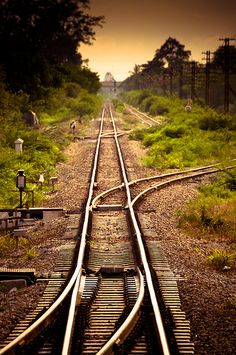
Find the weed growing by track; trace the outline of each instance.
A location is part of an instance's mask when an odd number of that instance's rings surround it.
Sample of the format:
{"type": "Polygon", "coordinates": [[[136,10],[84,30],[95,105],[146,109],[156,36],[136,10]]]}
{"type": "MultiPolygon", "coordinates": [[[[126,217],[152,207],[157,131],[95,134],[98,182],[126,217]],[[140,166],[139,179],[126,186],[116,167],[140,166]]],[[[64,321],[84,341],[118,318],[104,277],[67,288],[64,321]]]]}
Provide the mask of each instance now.
{"type": "Polygon", "coordinates": [[[222,245],[222,249],[214,249],[207,258],[207,262],[214,267],[218,269],[222,269],[226,266],[231,267],[235,267],[236,259],[236,237],[235,233],[236,229],[236,191],[235,187],[236,177],[236,170],[228,172],[225,172],[221,178],[217,178],[213,182],[204,185],[199,188],[199,196],[195,199],[190,200],[178,213],[179,227],[191,234],[196,238],[203,238],[207,240],[213,240],[219,242],[219,245],[222,245]]]}
{"type": "Polygon", "coordinates": [[[234,158],[236,157],[236,117],[219,114],[209,108],[204,107],[198,103],[194,103],[191,111],[186,113],[185,109],[186,101],[175,98],[160,97],[149,91],[133,91],[123,94],[125,101],[150,115],[162,120],[162,124],[156,126],[149,129],[142,130],[138,129],[132,133],[131,138],[141,140],[144,146],[148,149],[147,156],[144,160],[144,164],[150,167],[156,167],[165,169],[193,167],[201,165],[205,165],[234,158]]]}

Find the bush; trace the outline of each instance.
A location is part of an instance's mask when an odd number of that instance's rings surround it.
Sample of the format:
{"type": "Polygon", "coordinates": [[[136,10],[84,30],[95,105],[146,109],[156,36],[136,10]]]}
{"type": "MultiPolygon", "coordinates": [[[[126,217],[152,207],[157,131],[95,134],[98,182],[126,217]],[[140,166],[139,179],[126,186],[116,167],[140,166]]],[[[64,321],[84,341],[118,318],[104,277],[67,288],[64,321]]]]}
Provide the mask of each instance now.
{"type": "Polygon", "coordinates": [[[15,249],[16,245],[15,239],[8,235],[4,236],[0,236],[0,256],[12,253],[15,249]]]}
{"type": "Polygon", "coordinates": [[[153,116],[161,112],[169,116],[164,119],[161,125],[155,126],[151,131],[145,130],[141,133],[136,134],[136,139],[140,138],[145,146],[149,148],[148,153],[148,157],[143,161],[150,166],[161,168],[173,168],[192,167],[200,165],[206,165],[226,160],[233,160],[236,156],[236,141],[235,124],[232,116],[219,115],[211,109],[205,108],[195,103],[190,113],[184,111],[185,101],[174,98],[169,99],[161,96],[157,96],[154,92],[148,91],[131,91],[123,95],[128,102],[132,104],[139,102],[139,106],[144,110],[148,110],[153,116]]]}
{"type": "Polygon", "coordinates": [[[174,138],[178,138],[182,137],[185,133],[186,131],[186,127],[182,126],[166,126],[168,127],[164,128],[163,132],[167,137],[174,138]]]}
{"type": "Polygon", "coordinates": [[[214,179],[212,182],[204,185],[199,188],[200,193],[197,198],[189,201],[186,205],[179,213],[179,224],[180,226],[189,230],[194,229],[198,229],[198,235],[215,238],[218,240],[227,240],[234,244],[236,240],[235,232],[236,224],[235,216],[236,212],[236,196],[235,191],[230,189],[225,182],[225,174],[220,178],[214,179]]]}
{"type": "Polygon", "coordinates": [[[155,101],[155,97],[153,96],[149,96],[147,97],[141,102],[139,106],[140,110],[148,113],[150,112],[150,108],[153,104],[155,101]]]}
{"type": "Polygon", "coordinates": [[[25,253],[23,257],[24,260],[28,261],[33,259],[37,257],[38,255],[37,250],[36,252],[35,248],[31,248],[27,247],[25,249],[25,253]]]}
{"type": "Polygon", "coordinates": [[[230,267],[234,266],[235,264],[236,257],[236,253],[230,253],[224,250],[213,250],[209,256],[207,258],[208,263],[217,269],[223,269],[225,266],[230,267]]]}
{"type": "Polygon", "coordinates": [[[159,115],[165,115],[169,113],[169,108],[161,105],[159,103],[155,103],[155,101],[151,106],[149,110],[150,114],[154,115],[152,116],[159,115]]]}
{"type": "Polygon", "coordinates": [[[232,128],[233,130],[232,118],[231,120],[230,116],[224,115],[220,115],[213,111],[209,111],[209,113],[201,118],[199,121],[199,128],[203,130],[209,130],[213,131],[226,128],[231,130],[232,128]]]}

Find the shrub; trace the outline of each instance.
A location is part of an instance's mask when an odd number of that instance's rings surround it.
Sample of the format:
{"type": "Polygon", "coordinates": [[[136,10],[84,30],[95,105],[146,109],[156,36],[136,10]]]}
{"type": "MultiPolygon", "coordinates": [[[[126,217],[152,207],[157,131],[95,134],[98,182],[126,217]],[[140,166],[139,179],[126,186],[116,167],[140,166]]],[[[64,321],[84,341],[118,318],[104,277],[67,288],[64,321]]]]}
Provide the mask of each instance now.
{"type": "Polygon", "coordinates": [[[123,103],[124,102],[122,102],[119,100],[115,98],[114,99],[113,97],[112,102],[116,111],[120,112],[124,112],[125,111],[125,107],[123,103]]]}
{"type": "Polygon", "coordinates": [[[211,130],[213,131],[226,128],[231,129],[232,129],[232,118],[231,120],[230,116],[224,115],[220,115],[213,111],[210,111],[202,117],[199,121],[199,128],[203,130],[211,130]]]}
{"type": "Polygon", "coordinates": [[[4,236],[0,236],[0,256],[3,255],[10,253],[12,253],[13,249],[14,251],[16,246],[15,239],[8,235],[4,236]]]}
{"type": "Polygon", "coordinates": [[[182,137],[185,133],[186,131],[186,127],[182,126],[172,126],[170,125],[165,128],[164,128],[163,132],[167,137],[174,138],[178,138],[182,137]]]}
{"type": "Polygon", "coordinates": [[[209,256],[207,258],[207,262],[211,265],[217,269],[222,269],[226,266],[231,267],[235,265],[236,255],[236,253],[230,253],[224,250],[213,250],[209,256]]]}
{"type": "Polygon", "coordinates": [[[129,138],[136,140],[142,140],[144,136],[144,131],[141,129],[135,129],[137,130],[133,130],[129,135],[129,138]]]}
{"type": "Polygon", "coordinates": [[[155,101],[155,97],[153,96],[149,96],[147,97],[140,103],[139,107],[141,111],[148,112],[149,114],[150,108],[155,101]]]}
{"type": "Polygon", "coordinates": [[[156,115],[165,115],[169,113],[169,108],[161,105],[159,103],[155,103],[155,101],[150,107],[149,112],[151,113],[149,114],[156,115]]]}
{"type": "Polygon", "coordinates": [[[26,249],[25,247],[25,253],[23,257],[23,259],[29,261],[27,260],[31,260],[37,257],[38,255],[37,250],[36,252],[35,248],[31,248],[27,247],[26,249]]]}

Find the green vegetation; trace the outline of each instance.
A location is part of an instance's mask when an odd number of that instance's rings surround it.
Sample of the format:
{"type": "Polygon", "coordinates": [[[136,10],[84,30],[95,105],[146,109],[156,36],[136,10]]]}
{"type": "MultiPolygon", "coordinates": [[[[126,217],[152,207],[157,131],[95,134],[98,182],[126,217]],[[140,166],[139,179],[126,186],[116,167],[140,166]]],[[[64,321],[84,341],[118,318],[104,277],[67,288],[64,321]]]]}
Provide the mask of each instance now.
{"type": "Polygon", "coordinates": [[[15,239],[8,235],[4,236],[0,236],[0,257],[7,254],[9,255],[14,251],[15,251],[16,246],[16,242],[15,239]]]}
{"type": "Polygon", "coordinates": [[[31,260],[37,257],[38,255],[37,251],[36,251],[35,247],[31,248],[30,247],[26,247],[25,249],[25,253],[23,257],[23,259],[27,261],[30,260],[31,260]]]}
{"type": "Polygon", "coordinates": [[[161,124],[146,130],[137,130],[132,133],[132,138],[137,139],[141,139],[144,146],[148,148],[148,153],[144,163],[148,166],[162,168],[183,168],[209,164],[236,158],[236,116],[217,114],[213,109],[202,107],[202,104],[194,103],[192,110],[189,112],[184,111],[186,102],[177,98],[170,98],[158,96],[153,91],[147,90],[145,91],[130,91],[122,94],[126,102],[155,117],[156,116],[161,120],[161,124]]]}
{"type": "Polygon", "coordinates": [[[73,119],[79,120],[80,128],[86,125],[89,119],[97,114],[101,104],[101,98],[97,94],[100,84],[98,75],[89,70],[78,51],[80,43],[90,44],[95,36],[94,27],[99,26],[103,23],[103,16],[94,17],[88,14],[90,0],[69,0],[65,1],[43,0],[19,1],[7,0],[0,3],[0,44],[1,48],[0,67],[0,124],[1,128],[0,137],[0,208],[13,207],[17,205],[19,197],[15,185],[15,179],[18,169],[24,169],[27,179],[27,189],[35,189],[35,203],[42,199],[43,193],[35,184],[39,178],[40,174],[44,174],[46,185],[53,173],[56,163],[63,159],[63,149],[70,136],[68,120],[73,119]],[[27,126],[23,118],[25,113],[30,110],[34,111],[39,119],[40,125],[38,129],[27,126]],[[19,138],[23,139],[23,154],[16,154],[13,143],[19,138]]]}
{"type": "Polygon", "coordinates": [[[78,84],[69,82],[59,89],[50,89],[47,99],[31,102],[28,96],[22,93],[12,94],[3,89],[0,91],[4,94],[0,98],[1,103],[0,116],[1,131],[0,138],[0,208],[11,208],[17,205],[19,201],[19,194],[15,185],[15,180],[16,174],[19,169],[24,169],[27,177],[27,189],[34,189],[35,199],[35,204],[43,198],[43,193],[35,183],[38,182],[39,176],[43,172],[46,186],[53,173],[57,162],[62,161],[63,157],[63,149],[71,137],[68,120],[73,119],[80,120],[80,127],[84,126],[92,117],[96,116],[100,108],[102,100],[100,96],[93,94],[82,88],[78,84]],[[33,107],[37,113],[40,123],[40,128],[36,129],[26,125],[23,119],[23,112],[33,107]],[[23,153],[19,154],[15,152],[15,147],[14,142],[19,138],[23,139],[23,153]],[[73,95],[70,94],[73,87],[73,95]]]}
{"type": "Polygon", "coordinates": [[[216,268],[221,270],[226,267],[232,268],[230,267],[234,266],[236,259],[236,253],[230,253],[224,250],[213,250],[207,259],[208,263],[216,268]]]}
{"type": "Polygon", "coordinates": [[[236,212],[236,191],[235,187],[236,177],[236,170],[229,172],[228,171],[224,172],[222,177],[200,187],[199,190],[199,194],[198,198],[190,201],[179,213],[179,220],[180,226],[189,228],[189,225],[200,230],[202,234],[207,233],[215,238],[228,238],[232,243],[236,243],[236,238],[235,234],[236,226],[236,222],[235,218],[236,212]]]}
{"type": "MultiPolygon", "coordinates": [[[[186,102],[177,98],[170,98],[158,96],[154,91],[148,90],[143,91],[137,90],[123,93],[122,97],[126,102],[159,119],[160,124],[148,129],[136,129],[129,135],[133,139],[140,140],[147,149],[147,157],[143,160],[147,166],[163,169],[182,169],[222,162],[222,167],[231,160],[236,158],[236,116],[219,114],[211,109],[203,107],[201,103],[195,102],[190,112],[185,111],[186,102]]],[[[223,171],[220,178],[215,179],[210,183],[200,187],[198,197],[190,201],[178,213],[179,227],[196,237],[216,241],[221,244],[222,249],[212,251],[206,260],[209,264],[218,269],[226,267],[234,267],[236,258],[236,237],[235,233],[236,227],[236,169],[223,171]]]]}
{"type": "Polygon", "coordinates": [[[236,228],[236,169],[232,171],[225,171],[220,179],[216,179],[212,182],[204,185],[199,188],[200,195],[195,199],[189,201],[184,208],[179,211],[179,226],[195,236],[196,235],[200,238],[206,238],[211,240],[215,240],[227,246],[227,250],[213,250],[207,259],[208,263],[218,269],[221,269],[225,266],[233,267],[235,265],[236,257],[236,236],[235,232],[236,228]]]}
{"type": "Polygon", "coordinates": [[[90,91],[94,81],[92,78],[95,74],[87,70],[87,76],[82,72],[77,70],[83,63],[81,55],[78,51],[78,47],[82,43],[90,44],[94,38],[95,34],[94,27],[99,26],[103,23],[103,16],[92,16],[88,13],[90,2],[89,0],[38,0],[24,1],[6,0],[0,2],[0,41],[1,53],[0,62],[1,70],[0,81],[4,81],[12,92],[17,92],[21,90],[28,94],[34,100],[47,96],[48,92],[48,88],[60,88],[69,76],[73,82],[77,80],[83,87],[90,91]]]}
{"type": "Polygon", "coordinates": [[[185,45],[181,44],[176,38],[169,37],[160,48],[156,49],[153,59],[142,65],[135,65],[131,75],[122,83],[122,87],[126,90],[146,89],[152,89],[159,95],[167,95],[171,97],[175,95],[181,98],[193,97],[208,103],[219,112],[225,112],[229,110],[231,114],[236,113],[235,86],[236,88],[236,47],[230,43],[229,46],[222,45],[213,53],[213,57],[210,64],[205,65],[190,59],[191,51],[185,49],[185,45]],[[224,73],[226,69],[227,60],[229,63],[229,80],[230,84],[229,107],[224,107],[224,73]],[[206,96],[206,73],[209,73],[210,90],[209,95],[209,102],[206,96]]]}

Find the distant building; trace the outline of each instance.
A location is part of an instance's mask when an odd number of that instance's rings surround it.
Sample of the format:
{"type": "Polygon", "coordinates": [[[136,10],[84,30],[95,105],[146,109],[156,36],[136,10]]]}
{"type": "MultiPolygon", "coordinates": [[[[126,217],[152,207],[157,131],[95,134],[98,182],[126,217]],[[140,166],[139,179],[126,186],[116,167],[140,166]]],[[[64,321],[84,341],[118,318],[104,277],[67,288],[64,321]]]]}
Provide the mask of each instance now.
{"type": "Polygon", "coordinates": [[[117,82],[114,78],[112,74],[113,73],[107,72],[104,78],[104,81],[101,82],[102,86],[101,87],[101,91],[104,93],[116,93],[117,87],[119,86],[120,82],[117,82]]]}
{"type": "Polygon", "coordinates": [[[115,80],[113,76],[110,72],[107,72],[104,78],[104,82],[115,82],[115,80]]]}

